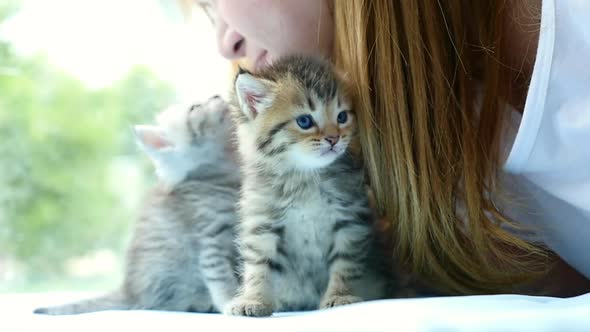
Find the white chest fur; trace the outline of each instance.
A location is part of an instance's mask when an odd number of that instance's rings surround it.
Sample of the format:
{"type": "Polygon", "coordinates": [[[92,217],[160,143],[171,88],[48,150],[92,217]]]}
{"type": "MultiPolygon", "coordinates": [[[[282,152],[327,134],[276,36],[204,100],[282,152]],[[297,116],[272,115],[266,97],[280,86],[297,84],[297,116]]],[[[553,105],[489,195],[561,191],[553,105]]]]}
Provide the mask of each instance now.
{"type": "MultiPolygon", "coordinates": [[[[340,217],[341,212],[332,205],[327,203],[327,199],[322,196],[319,190],[312,190],[293,202],[278,223],[284,227],[283,243],[279,244],[287,255],[286,259],[282,262],[284,269],[281,273],[273,273],[272,281],[275,295],[275,305],[279,310],[291,307],[306,307],[318,304],[326,288],[329,276],[327,256],[334,239],[332,233],[333,225],[340,217]]],[[[312,307],[308,309],[316,309],[312,307]]]]}

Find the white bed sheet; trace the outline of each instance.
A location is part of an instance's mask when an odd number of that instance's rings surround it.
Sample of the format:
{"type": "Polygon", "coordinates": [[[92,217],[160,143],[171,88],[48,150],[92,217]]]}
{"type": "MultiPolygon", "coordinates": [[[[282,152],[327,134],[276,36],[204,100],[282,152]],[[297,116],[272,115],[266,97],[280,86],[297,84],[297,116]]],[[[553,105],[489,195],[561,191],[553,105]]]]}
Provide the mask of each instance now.
{"type": "Polygon", "coordinates": [[[375,301],[315,312],[281,314],[270,318],[253,318],[229,317],[217,314],[203,314],[149,311],[109,311],[71,316],[54,316],[36,315],[31,312],[34,308],[87,297],[90,294],[70,293],[0,295],[0,332],[35,331],[58,331],[62,332],[99,331],[103,332],[124,331],[252,331],[260,332],[307,331],[515,331],[590,331],[590,294],[566,299],[509,295],[451,297],[375,301]]]}

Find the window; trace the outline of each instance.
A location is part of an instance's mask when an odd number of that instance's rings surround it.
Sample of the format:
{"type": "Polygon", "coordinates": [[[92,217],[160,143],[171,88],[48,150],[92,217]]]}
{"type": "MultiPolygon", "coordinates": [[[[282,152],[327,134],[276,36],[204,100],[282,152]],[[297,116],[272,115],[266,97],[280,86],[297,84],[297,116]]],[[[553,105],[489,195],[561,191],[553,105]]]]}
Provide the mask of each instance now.
{"type": "Polygon", "coordinates": [[[201,100],[216,94],[225,95],[230,67],[217,55],[213,31],[207,15],[196,9],[189,20],[177,2],[165,0],[92,0],[13,1],[5,0],[0,3],[0,189],[0,292],[15,292],[57,290],[102,290],[114,287],[121,280],[124,254],[141,198],[154,180],[151,165],[135,146],[130,125],[151,122],[157,112],[175,101],[201,100]]]}

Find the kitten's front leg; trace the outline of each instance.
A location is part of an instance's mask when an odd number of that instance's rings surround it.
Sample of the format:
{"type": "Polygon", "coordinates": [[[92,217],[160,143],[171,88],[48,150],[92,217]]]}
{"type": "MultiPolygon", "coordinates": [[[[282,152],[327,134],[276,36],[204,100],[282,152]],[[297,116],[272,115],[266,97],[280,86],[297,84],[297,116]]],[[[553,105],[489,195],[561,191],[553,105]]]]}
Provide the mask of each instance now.
{"type": "Polygon", "coordinates": [[[330,274],[327,288],[320,303],[320,308],[328,308],[363,301],[363,299],[355,294],[353,290],[352,284],[362,278],[365,273],[365,265],[363,262],[371,240],[371,234],[366,229],[355,227],[343,228],[335,236],[333,245],[328,254],[328,263],[330,274]]]}
{"type": "Polygon", "coordinates": [[[330,277],[327,289],[319,305],[320,309],[329,308],[342,305],[350,304],[363,301],[363,299],[354,295],[349,284],[350,280],[348,279],[349,271],[358,269],[358,267],[343,263],[341,267],[334,269],[334,271],[330,273],[330,277]]]}
{"type": "Polygon", "coordinates": [[[275,270],[282,270],[282,266],[276,261],[278,241],[280,237],[269,222],[265,222],[244,231],[241,236],[240,252],[244,262],[243,280],[240,294],[226,306],[224,312],[230,315],[251,316],[255,317],[270,316],[274,310],[272,296],[271,272],[275,270]]]}
{"type": "Polygon", "coordinates": [[[270,316],[274,310],[271,298],[269,275],[270,273],[269,268],[264,266],[264,264],[257,264],[245,263],[244,279],[240,295],[233,299],[224,309],[224,313],[230,315],[260,317],[270,316]]]}

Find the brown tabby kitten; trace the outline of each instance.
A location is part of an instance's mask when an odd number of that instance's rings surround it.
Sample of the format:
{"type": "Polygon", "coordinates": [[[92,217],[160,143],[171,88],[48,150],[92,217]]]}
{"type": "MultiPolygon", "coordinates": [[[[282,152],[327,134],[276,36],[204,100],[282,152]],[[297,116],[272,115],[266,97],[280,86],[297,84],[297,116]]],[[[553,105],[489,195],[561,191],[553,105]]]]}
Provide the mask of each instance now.
{"type": "Polygon", "coordinates": [[[239,206],[240,220],[238,240],[244,264],[242,274],[243,284],[239,294],[224,310],[228,315],[267,316],[276,311],[307,310],[325,308],[385,297],[387,290],[387,282],[381,267],[373,229],[374,217],[369,205],[361,160],[352,152],[357,130],[354,113],[342,83],[328,62],[316,58],[286,57],[256,75],[242,70],[235,80],[235,117],[244,178],[239,206]]]}
{"type": "Polygon", "coordinates": [[[227,104],[219,98],[213,98],[204,104],[171,109],[158,116],[159,126],[136,126],[138,143],[154,162],[159,180],[157,187],[148,195],[140,215],[128,253],[125,279],[121,288],[105,296],[67,305],[36,309],[36,313],[54,314],[76,314],[103,310],[144,309],[205,312],[220,311],[235,294],[239,285],[235,272],[236,258],[234,229],[237,219],[235,210],[239,189],[239,171],[233,159],[230,144],[230,122],[227,116],[227,104]]]}

